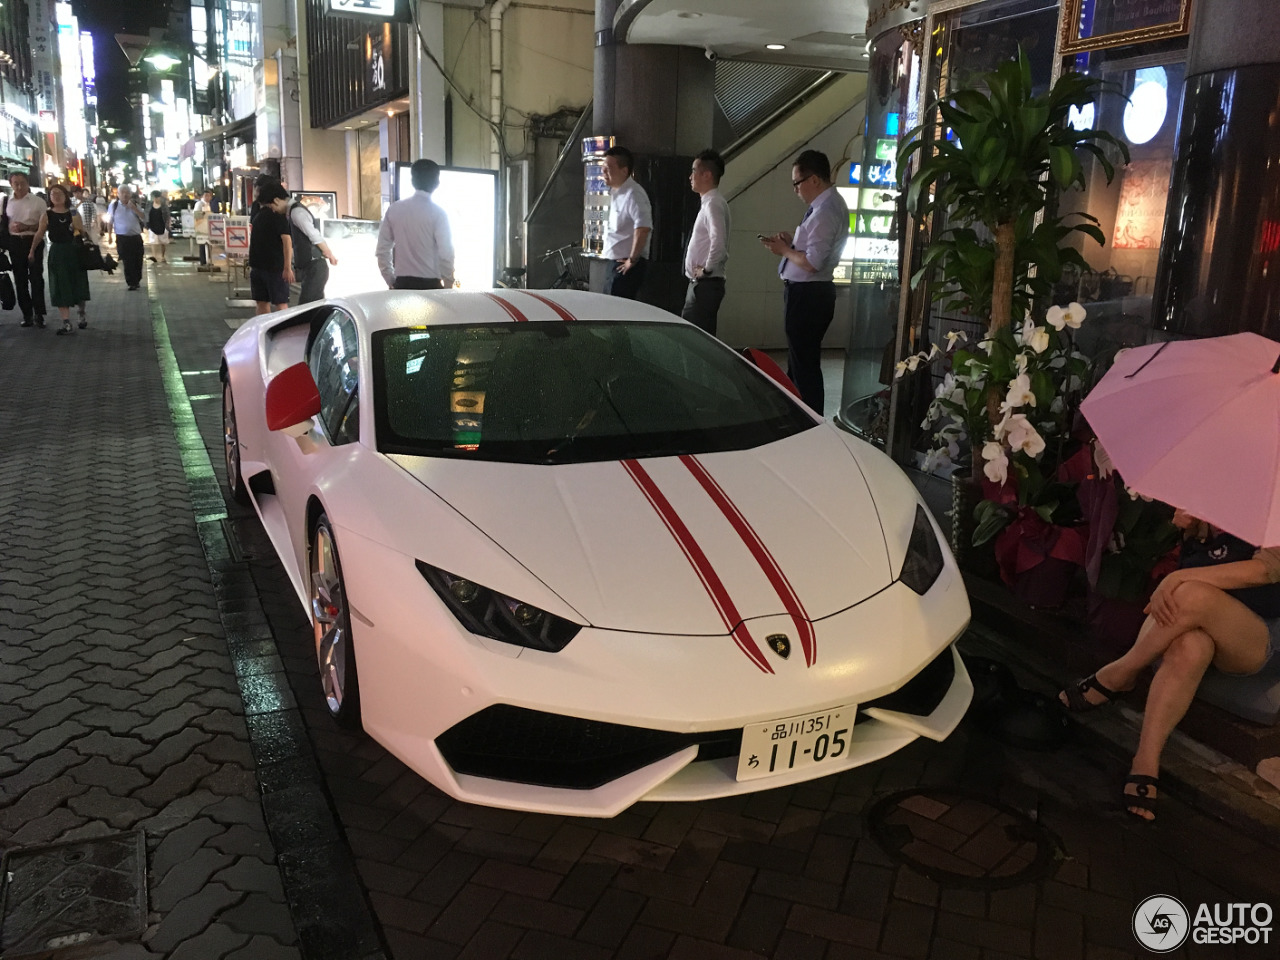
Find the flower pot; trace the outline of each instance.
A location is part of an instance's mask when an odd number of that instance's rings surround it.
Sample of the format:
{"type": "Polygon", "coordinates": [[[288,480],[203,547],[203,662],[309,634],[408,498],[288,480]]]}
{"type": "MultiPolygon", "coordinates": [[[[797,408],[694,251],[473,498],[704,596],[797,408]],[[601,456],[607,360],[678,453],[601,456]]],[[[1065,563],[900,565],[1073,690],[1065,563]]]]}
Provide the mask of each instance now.
{"type": "Polygon", "coordinates": [[[1011,589],[1014,594],[1032,607],[1047,609],[1059,609],[1065,602],[1078,565],[1071,561],[1049,556],[1040,563],[1014,576],[1011,589]]]}

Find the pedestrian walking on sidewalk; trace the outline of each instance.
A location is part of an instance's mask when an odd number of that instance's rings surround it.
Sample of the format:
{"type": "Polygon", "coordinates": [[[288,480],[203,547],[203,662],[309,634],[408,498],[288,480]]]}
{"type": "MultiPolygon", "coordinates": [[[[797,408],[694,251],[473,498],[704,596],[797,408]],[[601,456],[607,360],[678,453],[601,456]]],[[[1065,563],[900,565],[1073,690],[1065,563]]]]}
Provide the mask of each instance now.
{"type": "Polygon", "coordinates": [[[206,266],[208,262],[209,234],[208,216],[214,212],[213,191],[206,190],[196,202],[193,208],[194,225],[199,254],[199,266],[206,266]]]}
{"type": "Polygon", "coordinates": [[[100,212],[96,206],[93,196],[86,188],[81,187],[73,191],[76,211],[79,215],[83,225],[85,235],[91,244],[98,246],[101,236],[101,227],[100,212]]]}
{"type": "Polygon", "coordinates": [[[726,168],[723,158],[713,150],[705,150],[694,158],[689,179],[691,189],[700,196],[700,209],[694,222],[685,256],[684,273],[689,282],[682,317],[712,335],[716,335],[718,311],[725,295],[725,267],[727,262],[730,231],[730,213],[728,204],[717,188],[726,168]]]}
{"type": "Polygon", "coordinates": [[[293,264],[295,276],[301,285],[299,305],[322,300],[329,275],[329,264],[337,265],[338,260],[320,234],[317,220],[310,210],[295,197],[289,207],[289,218],[293,251],[293,264]]]}
{"type": "Polygon", "coordinates": [[[88,275],[80,260],[78,238],[85,235],[84,224],[80,216],[71,206],[71,197],[67,188],[60,184],[53,184],[48,191],[50,206],[42,218],[28,258],[34,261],[47,233],[50,242],[48,255],[50,299],[59,310],[62,322],[58,335],[72,334],[73,328],[70,318],[70,307],[78,307],[80,329],[87,327],[85,304],[91,299],[88,275]]]}
{"type": "Polygon", "coordinates": [[[139,289],[142,276],[143,260],[143,242],[142,231],[146,221],[134,198],[132,188],[121,185],[116,199],[108,206],[108,219],[116,240],[117,251],[123,266],[124,275],[128,289],[134,291],[139,289]]]}
{"type": "Polygon", "coordinates": [[[4,204],[3,213],[8,219],[8,249],[12,263],[18,304],[22,315],[21,325],[44,327],[46,310],[45,289],[43,270],[44,248],[34,242],[46,209],[45,201],[30,192],[28,175],[21,172],[12,172],[9,177],[13,193],[4,204]]]}
{"type": "Polygon", "coordinates": [[[258,189],[256,200],[259,212],[252,218],[248,259],[251,294],[256,303],[256,314],[263,314],[288,308],[289,286],[294,280],[291,230],[286,215],[290,197],[288,191],[278,183],[268,182],[258,189]]]}
{"type": "Polygon", "coordinates": [[[846,204],[832,184],[830,164],[825,154],[815,150],[805,150],[797,158],[791,169],[792,188],[808,208],[794,234],[785,231],[760,239],[771,252],[780,257],[779,273],[784,283],[784,322],[789,351],[787,372],[804,402],[820,415],[824,413],[824,388],[821,366],[822,341],[833,319],[836,296],[833,275],[849,232],[849,214],[846,204]]]}
{"type": "Polygon", "coordinates": [[[379,228],[376,250],[377,263],[383,279],[391,289],[439,289],[452,287],[454,282],[454,252],[449,221],[445,212],[432,200],[432,194],[439,184],[439,166],[431,160],[419,159],[411,165],[411,181],[415,191],[412,196],[392,203],[388,208],[379,228]]]}
{"type": "Polygon", "coordinates": [[[150,235],[149,239],[152,249],[152,254],[149,259],[153,263],[167,264],[167,246],[170,242],[169,229],[169,210],[161,191],[153,191],[151,195],[151,206],[148,211],[147,218],[147,224],[150,235]]]}
{"type": "Polygon", "coordinates": [[[651,202],[645,190],[633,179],[634,157],[626,147],[616,146],[607,150],[602,161],[603,178],[610,189],[611,200],[603,256],[611,261],[603,293],[636,300],[646,275],[653,221],[651,202]]]}

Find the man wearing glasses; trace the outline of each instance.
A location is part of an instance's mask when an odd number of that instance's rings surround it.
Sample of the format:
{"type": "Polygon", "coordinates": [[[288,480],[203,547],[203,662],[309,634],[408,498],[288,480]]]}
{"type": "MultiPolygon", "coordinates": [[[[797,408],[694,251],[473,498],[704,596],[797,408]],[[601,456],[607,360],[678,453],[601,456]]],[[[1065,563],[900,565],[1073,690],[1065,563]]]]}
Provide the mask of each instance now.
{"type": "Polygon", "coordinates": [[[785,231],[759,239],[770,251],[781,258],[779,273],[783,280],[785,329],[789,347],[788,373],[804,402],[820,415],[824,413],[824,392],[821,368],[821,347],[823,338],[833,319],[835,300],[833,272],[839,261],[849,230],[849,214],[846,204],[832,185],[829,159],[817,150],[806,150],[798,156],[792,168],[792,188],[809,207],[794,234],[785,231]]]}

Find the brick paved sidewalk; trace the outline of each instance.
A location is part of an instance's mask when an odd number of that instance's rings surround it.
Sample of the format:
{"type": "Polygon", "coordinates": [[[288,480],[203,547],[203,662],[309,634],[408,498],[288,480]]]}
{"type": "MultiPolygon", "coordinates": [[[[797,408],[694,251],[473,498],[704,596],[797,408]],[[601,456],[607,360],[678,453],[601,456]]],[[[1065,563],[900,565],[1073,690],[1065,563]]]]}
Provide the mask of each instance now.
{"type": "MultiPolygon", "coordinates": [[[[251,510],[230,512],[331,797],[394,960],[576,960],[751,960],[845,960],[890,957],[948,960],[1115,960],[1140,954],[1129,925],[1135,905],[1149,893],[1169,893],[1191,902],[1266,900],[1280,908],[1275,851],[1167,796],[1154,830],[1131,822],[1114,809],[1120,764],[1077,743],[1051,754],[1008,748],[966,724],[942,745],[921,740],[882,762],[799,786],[707,803],[637,805],[610,821],[525,814],[472,806],[447,799],[366,736],[338,731],[321,707],[310,627],[251,510]],[[874,801],[896,791],[941,784],[990,797],[1034,819],[1061,846],[1044,873],[1008,890],[938,884],[886,854],[867,825],[874,801]]],[[[213,370],[229,330],[217,284],[173,270],[159,282],[175,351],[185,370],[213,370]]],[[[190,377],[194,414],[217,470],[221,447],[216,374],[190,377]]],[[[1262,960],[1267,951],[1244,947],[1186,949],[1175,956],[1262,960]]],[[[927,816],[895,819],[958,849],[969,837],[945,826],[931,832],[927,816]]]]}
{"type": "Polygon", "coordinates": [[[300,956],[261,809],[240,696],[195,519],[159,367],[146,292],[127,292],[121,276],[94,275],[89,329],[57,338],[54,310],[47,329],[19,328],[17,312],[0,313],[0,410],[0,677],[0,848],[8,850],[141,828],[146,836],[149,917],[142,941],[97,947],[90,954],[118,959],[171,956],[177,960],[272,960],[300,956]]]}

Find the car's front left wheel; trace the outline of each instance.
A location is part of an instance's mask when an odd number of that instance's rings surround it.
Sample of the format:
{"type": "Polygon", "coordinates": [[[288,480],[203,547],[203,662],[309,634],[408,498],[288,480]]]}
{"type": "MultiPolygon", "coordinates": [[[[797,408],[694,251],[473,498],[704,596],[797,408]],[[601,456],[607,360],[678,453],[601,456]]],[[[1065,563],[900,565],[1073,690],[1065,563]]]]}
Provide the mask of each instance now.
{"type": "Polygon", "coordinates": [[[326,515],[321,514],[313,527],[309,563],[311,602],[315,647],[323,694],[331,716],[342,726],[357,729],[360,725],[360,705],[358,679],[350,623],[350,616],[334,532],[326,515]]]}

